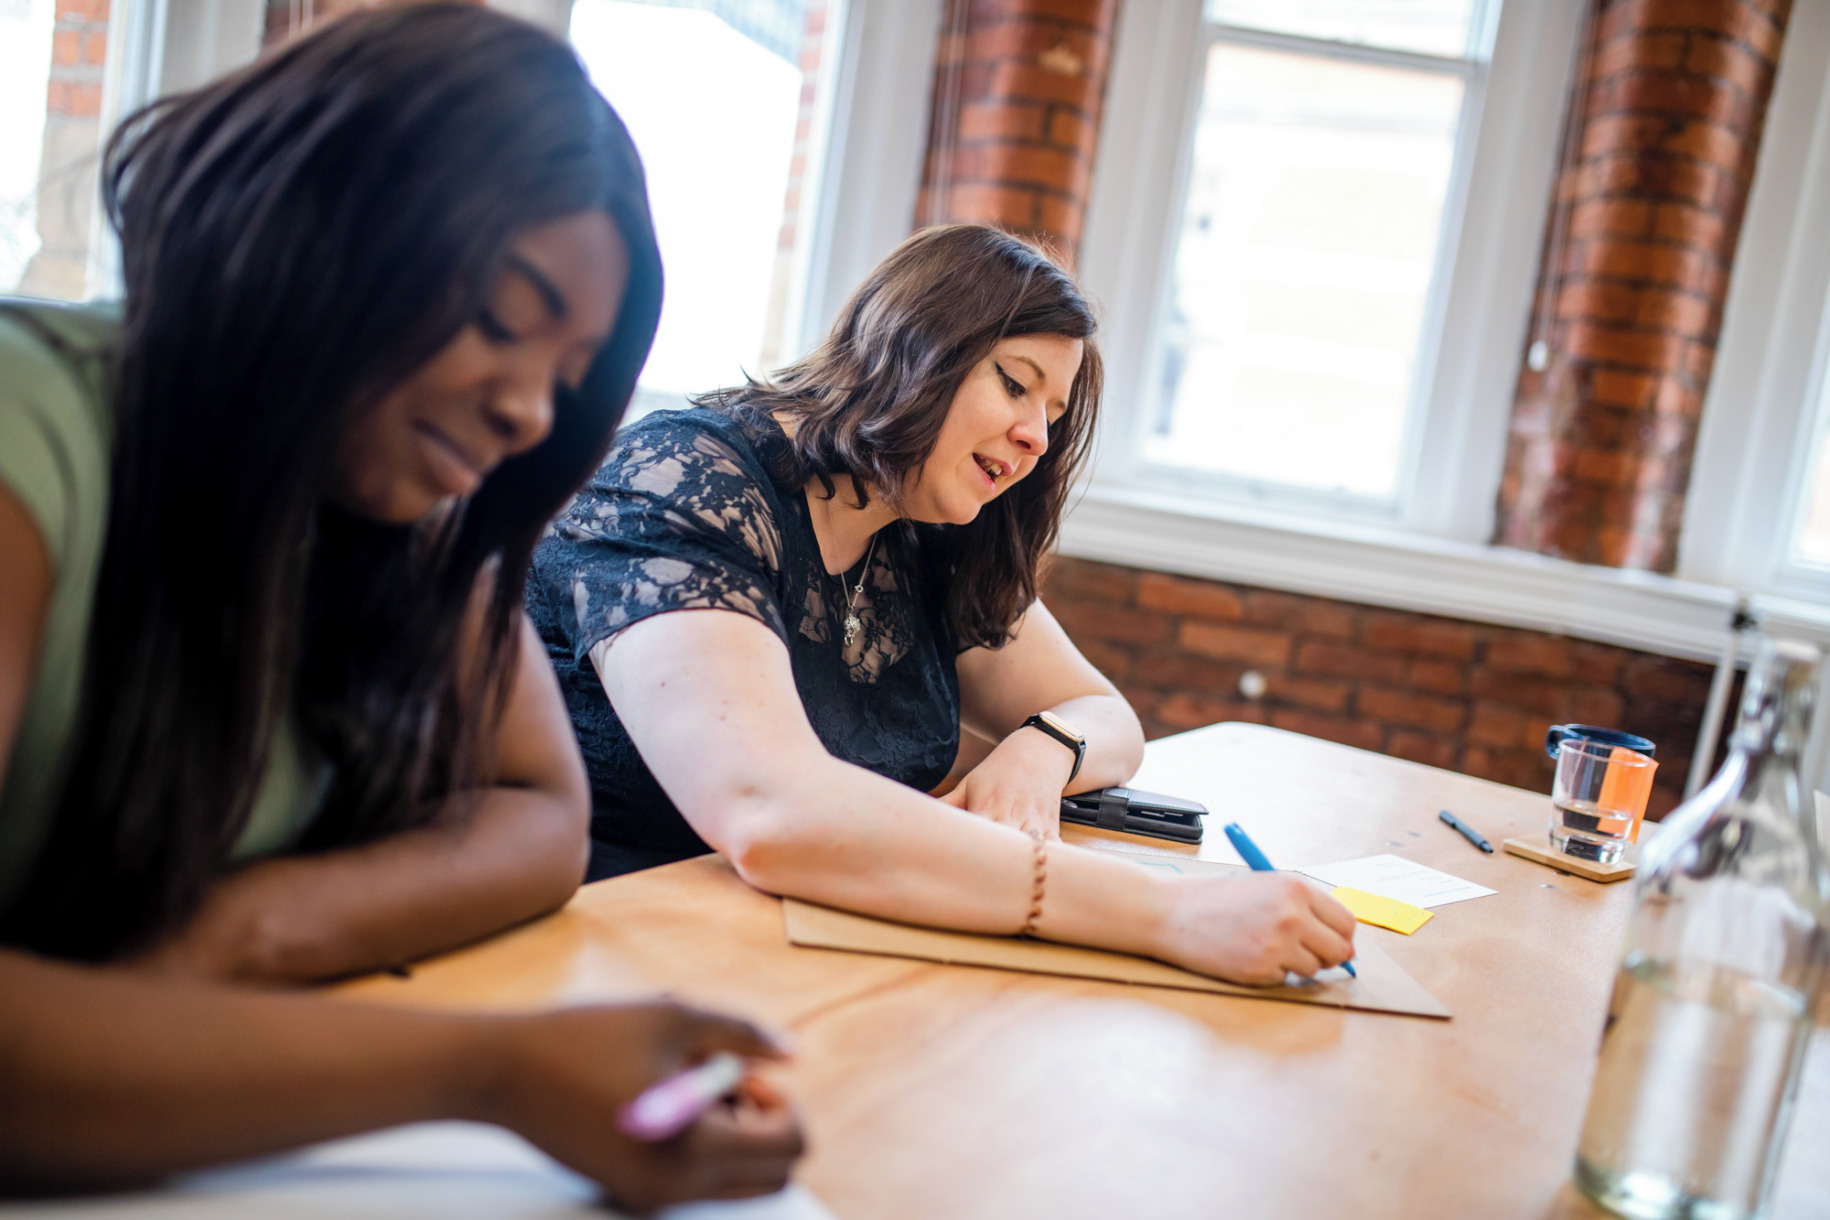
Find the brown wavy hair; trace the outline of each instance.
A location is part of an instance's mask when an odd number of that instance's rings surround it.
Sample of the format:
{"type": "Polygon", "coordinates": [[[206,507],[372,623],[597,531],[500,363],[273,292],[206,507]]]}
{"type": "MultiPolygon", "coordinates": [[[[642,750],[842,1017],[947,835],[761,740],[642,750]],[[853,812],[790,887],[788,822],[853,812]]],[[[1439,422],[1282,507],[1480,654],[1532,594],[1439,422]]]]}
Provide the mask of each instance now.
{"type": "Polygon", "coordinates": [[[1088,455],[1102,389],[1102,361],[1093,340],[1097,324],[1092,307],[1074,279],[1047,250],[996,228],[963,224],[928,228],[907,239],[880,264],[848,300],[826,340],[812,354],[765,379],[703,395],[693,401],[729,413],[766,432],[771,419],[788,418],[795,423],[773,475],[796,488],[816,478],[829,498],[848,480],[858,508],[878,494],[895,506],[930,454],[963,380],[1003,338],[1037,334],[1083,340],[1084,358],[1066,398],[1066,410],[1048,429],[1048,447],[1029,476],[988,504],[970,524],[931,526],[948,618],[962,646],[1000,647],[1038,593],[1042,565],[1053,546],[1067,498],[1088,455]]]}

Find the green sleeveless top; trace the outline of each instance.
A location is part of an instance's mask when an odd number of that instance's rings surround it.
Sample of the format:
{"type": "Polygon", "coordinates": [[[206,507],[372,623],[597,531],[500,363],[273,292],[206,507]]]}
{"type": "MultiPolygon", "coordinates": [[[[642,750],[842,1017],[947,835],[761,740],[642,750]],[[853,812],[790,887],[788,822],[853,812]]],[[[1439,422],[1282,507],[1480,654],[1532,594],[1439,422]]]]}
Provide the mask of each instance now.
{"type": "MultiPolygon", "coordinates": [[[[54,583],[36,669],[0,786],[0,909],[14,898],[45,841],[68,768],[83,676],[87,638],[108,513],[112,428],[110,377],[119,324],[118,306],[69,307],[0,298],[0,480],[36,522],[50,559],[54,583]]],[[[277,737],[254,811],[232,854],[239,859],[285,850],[295,844],[317,813],[331,776],[327,766],[303,752],[297,735],[288,728],[277,737]]]]}

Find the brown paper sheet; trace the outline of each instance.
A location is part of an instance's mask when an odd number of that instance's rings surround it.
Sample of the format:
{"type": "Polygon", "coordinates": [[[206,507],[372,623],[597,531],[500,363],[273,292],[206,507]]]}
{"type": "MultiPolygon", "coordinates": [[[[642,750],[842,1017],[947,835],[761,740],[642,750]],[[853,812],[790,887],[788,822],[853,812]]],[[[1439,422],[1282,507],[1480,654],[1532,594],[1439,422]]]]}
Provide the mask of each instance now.
{"type": "MultiPolygon", "coordinates": [[[[1020,971],[1442,1019],[1449,1019],[1452,1013],[1363,934],[1356,940],[1358,979],[1343,976],[1301,985],[1254,987],[1223,982],[1156,961],[1115,952],[1016,938],[940,930],[891,922],[790,899],[783,900],[787,939],[795,945],[1020,971]]],[[[1138,863],[1185,872],[1221,870],[1238,871],[1237,867],[1197,860],[1177,860],[1173,862],[1142,861],[1138,863]]]]}

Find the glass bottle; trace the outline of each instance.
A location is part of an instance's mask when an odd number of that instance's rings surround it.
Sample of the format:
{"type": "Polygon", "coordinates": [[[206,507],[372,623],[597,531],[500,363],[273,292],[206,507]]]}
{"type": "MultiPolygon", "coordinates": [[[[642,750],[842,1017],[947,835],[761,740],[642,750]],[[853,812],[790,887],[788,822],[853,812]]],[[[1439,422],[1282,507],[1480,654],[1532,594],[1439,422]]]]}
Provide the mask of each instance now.
{"type": "Polygon", "coordinates": [[[1730,1220],[1761,1215],[1783,1144],[1811,1026],[1811,1009],[1830,950],[1830,874],[1816,836],[1810,793],[1799,776],[1822,656],[1815,647],[1794,641],[1764,639],[1756,652],[1727,761],[1707,786],[1669,815],[1642,852],[1633,911],[1602,1037],[1601,1055],[1576,1159],[1575,1182],[1593,1200],[1621,1217],[1730,1220]]]}

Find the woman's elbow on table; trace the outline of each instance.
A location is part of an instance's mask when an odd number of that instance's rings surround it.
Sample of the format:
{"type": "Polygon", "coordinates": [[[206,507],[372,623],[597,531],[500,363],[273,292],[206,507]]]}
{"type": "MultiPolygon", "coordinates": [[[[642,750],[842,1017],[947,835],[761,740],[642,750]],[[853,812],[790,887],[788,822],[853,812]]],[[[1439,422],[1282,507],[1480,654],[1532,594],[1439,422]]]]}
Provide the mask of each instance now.
{"type": "Polygon", "coordinates": [[[1117,696],[1118,701],[1124,712],[1124,722],[1119,742],[1120,768],[1127,782],[1144,764],[1146,737],[1140,720],[1135,711],[1122,696],[1117,696]]]}
{"type": "Polygon", "coordinates": [[[591,806],[587,790],[548,793],[537,815],[544,839],[535,886],[540,890],[536,896],[530,886],[530,896],[544,902],[543,911],[557,910],[570,899],[582,883],[590,862],[590,826],[591,806]]]}
{"type": "Polygon", "coordinates": [[[728,860],[744,882],[766,893],[786,894],[798,862],[805,859],[808,835],[805,816],[795,816],[796,801],[789,793],[771,793],[752,788],[707,802],[716,808],[703,811],[685,807],[681,810],[704,840],[728,860]]]}

